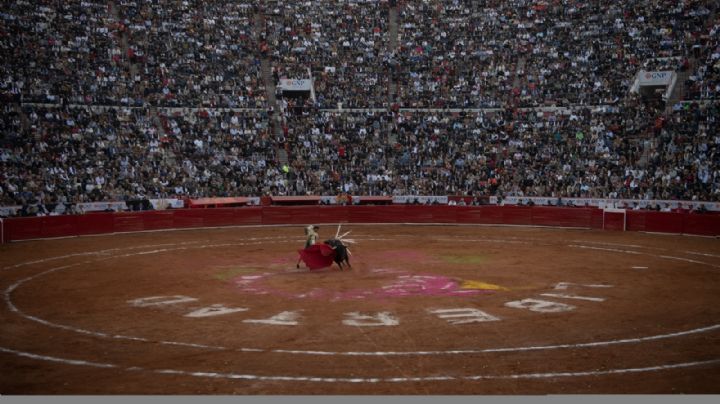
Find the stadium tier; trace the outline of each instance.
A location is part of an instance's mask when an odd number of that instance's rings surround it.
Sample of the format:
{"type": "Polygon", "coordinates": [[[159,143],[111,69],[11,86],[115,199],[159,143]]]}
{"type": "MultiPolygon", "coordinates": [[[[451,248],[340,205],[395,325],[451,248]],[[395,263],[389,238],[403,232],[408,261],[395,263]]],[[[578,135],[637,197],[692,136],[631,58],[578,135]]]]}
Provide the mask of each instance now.
{"type": "Polygon", "coordinates": [[[311,196],[334,203],[340,195],[400,198],[409,196],[465,197],[470,201],[526,203],[534,198],[613,200],[659,210],[659,201],[683,201],[714,210],[720,198],[720,81],[720,22],[715,1],[496,1],[317,1],[313,2],[135,1],[9,1],[0,13],[0,96],[4,100],[0,130],[0,215],[27,216],[78,213],[93,203],[106,204],[103,210],[128,210],[151,206],[140,201],[311,196]]]}

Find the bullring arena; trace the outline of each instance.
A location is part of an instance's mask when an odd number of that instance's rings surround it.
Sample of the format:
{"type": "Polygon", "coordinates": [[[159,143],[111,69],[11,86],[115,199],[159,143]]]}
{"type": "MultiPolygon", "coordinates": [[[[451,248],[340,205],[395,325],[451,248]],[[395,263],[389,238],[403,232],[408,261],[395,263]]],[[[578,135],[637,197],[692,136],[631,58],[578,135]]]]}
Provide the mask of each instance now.
{"type": "MultiPolygon", "coordinates": [[[[295,268],[298,250],[304,243],[301,225],[258,225],[126,233],[27,241],[2,245],[0,280],[3,293],[0,342],[1,370],[0,388],[4,394],[332,394],[413,394],[717,394],[720,383],[720,251],[717,238],[686,235],[611,231],[591,228],[444,224],[344,223],[342,231],[352,231],[352,270],[340,271],[335,267],[317,271],[295,268]]],[[[320,223],[321,238],[334,236],[338,222],[320,223]]]]}
{"type": "Polygon", "coordinates": [[[720,1],[624,0],[619,2],[566,0],[433,0],[199,1],[14,0],[3,2],[0,23],[0,397],[27,395],[290,395],[477,395],[670,394],[720,394],[720,1]],[[351,270],[339,269],[344,245],[330,246],[348,231],[351,270]]]}

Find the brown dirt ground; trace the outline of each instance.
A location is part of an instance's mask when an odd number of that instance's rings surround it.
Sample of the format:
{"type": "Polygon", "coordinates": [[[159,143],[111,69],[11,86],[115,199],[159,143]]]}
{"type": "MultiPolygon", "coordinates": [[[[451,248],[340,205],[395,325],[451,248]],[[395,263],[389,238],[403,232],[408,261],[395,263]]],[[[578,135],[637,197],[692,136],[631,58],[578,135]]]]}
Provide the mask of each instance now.
{"type": "MultiPolygon", "coordinates": [[[[720,394],[720,240],[700,237],[545,228],[458,226],[345,225],[357,243],[351,247],[353,270],[296,271],[297,249],[303,246],[302,227],[251,227],[127,234],[23,242],[0,246],[0,286],[5,300],[0,303],[0,394],[124,394],[361,395],[628,394],[720,394]],[[430,275],[452,280],[458,285],[474,280],[503,288],[464,296],[432,295],[418,288],[412,296],[394,297],[378,293],[399,280],[430,275]],[[453,324],[429,310],[471,308],[498,317],[498,321],[453,324]],[[570,312],[540,313],[504,305],[527,297],[576,306],[570,312]],[[356,312],[370,317],[386,311],[398,324],[362,327],[342,324],[356,312]],[[179,304],[136,307],[128,303],[136,298],[184,295],[198,300],[179,304]],[[297,326],[250,323],[242,320],[269,318],[283,312],[297,312],[297,326]],[[184,315],[213,304],[248,310],[228,314],[195,318],[184,315]],[[259,292],[244,290],[236,283],[244,276],[259,276],[251,280],[259,292]],[[603,298],[603,301],[540,296],[547,293],[603,298]],[[363,299],[342,298],[358,291],[375,293],[363,299]],[[560,281],[576,284],[563,291],[554,289],[560,281]],[[568,346],[543,349],[517,349],[562,344],[568,346]],[[601,289],[576,285],[607,285],[601,289]],[[578,344],[607,341],[590,347],[578,344]],[[666,338],[637,338],[674,334],[666,338]]],[[[324,225],[320,236],[330,238],[336,226],[324,225]]]]}

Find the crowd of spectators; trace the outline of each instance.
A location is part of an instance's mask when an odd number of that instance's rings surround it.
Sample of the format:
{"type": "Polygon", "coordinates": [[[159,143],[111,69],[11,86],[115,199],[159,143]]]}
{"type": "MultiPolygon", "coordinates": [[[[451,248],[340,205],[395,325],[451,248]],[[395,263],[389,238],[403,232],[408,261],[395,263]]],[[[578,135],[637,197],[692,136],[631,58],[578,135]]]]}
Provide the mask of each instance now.
{"type": "Polygon", "coordinates": [[[656,188],[654,195],[660,197],[656,199],[674,199],[720,201],[720,183],[720,102],[692,103],[679,104],[668,117],[660,122],[655,129],[655,135],[648,140],[648,173],[652,175],[656,188]]]}
{"type": "MultiPolygon", "coordinates": [[[[611,3],[600,1],[537,1],[523,0],[468,2],[453,0],[405,2],[399,19],[400,39],[398,72],[401,88],[401,105],[409,107],[430,107],[481,108],[501,106],[584,105],[615,104],[626,96],[638,70],[647,59],[684,57],[697,42],[714,2],[707,0],[682,1],[650,0],[611,3]]],[[[680,62],[673,70],[685,65],[680,62]]]]}
{"type": "Polygon", "coordinates": [[[694,46],[692,54],[698,61],[697,66],[694,70],[693,74],[689,77],[685,84],[687,99],[720,99],[720,18],[717,18],[708,30],[707,36],[703,37],[706,42],[703,46],[694,46]]]}
{"type": "Polygon", "coordinates": [[[2,89],[27,102],[67,103],[118,103],[122,98],[132,97],[135,93],[128,65],[124,64],[120,40],[120,28],[118,20],[113,17],[106,2],[78,0],[64,2],[44,1],[21,1],[4,2],[0,17],[0,40],[2,89]]]}
{"type": "Polygon", "coordinates": [[[321,108],[336,108],[340,102],[344,108],[363,108],[382,107],[388,104],[389,77],[387,68],[390,58],[388,40],[388,2],[370,1],[366,2],[322,0],[322,1],[287,2],[280,1],[265,4],[266,22],[265,33],[276,78],[303,79],[312,74],[314,80],[317,106],[321,108]]]}
{"type": "Polygon", "coordinates": [[[0,72],[3,92],[14,94],[24,102],[63,104],[196,107],[267,108],[266,93],[260,71],[259,53],[253,31],[253,2],[197,1],[181,1],[159,0],[151,2],[130,0],[118,2],[103,2],[91,0],[48,1],[19,1],[8,2],[0,13],[0,48],[3,60],[0,72]]]}
{"type": "Polygon", "coordinates": [[[522,104],[529,105],[551,101],[562,100],[566,103],[588,105],[617,103],[625,97],[644,61],[666,59],[661,69],[681,70],[686,65],[683,60],[704,28],[704,23],[714,2],[701,0],[680,2],[649,0],[607,4],[599,1],[585,2],[573,2],[572,7],[548,7],[541,23],[533,26],[530,33],[542,39],[528,45],[529,56],[525,64],[535,68],[524,75],[521,90],[531,93],[522,104]],[[681,62],[673,64],[673,58],[681,58],[681,62]]]}
{"type": "Polygon", "coordinates": [[[687,104],[676,109],[667,119],[642,120],[647,111],[638,106],[619,108],[588,108],[551,112],[514,110],[454,113],[432,112],[399,113],[387,112],[295,114],[287,118],[290,166],[277,165],[267,114],[209,111],[148,115],[144,109],[80,108],[25,108],[26,124],[14,110],[3,114],[4,141],[0,154],[1,173],[0,205],[23,205],[36,201],[48,204],[172,197],[333,194],[372,195],[410,195],[535,196],[720,201],[720,103],[687,104]]]}
{"type": "Polygon", "coordinates": [[[132,0],[118,2],[19,0],[0,10],[0,93],[3,99],[0,144],[0,206],[21,205],[31,212],[70,211],[79,202],[218,196],[301,195],[438,195],[575,197],[720,201],[720,101],[720,20],[709,21],[714,9],[712,0],[638,0],[617,5],[598,1],[460,0],[388,1],[251,2],[132,0]],[[700,101],[679,103],[666,112],[663,102],[644,99],[628,91],[639,69],[689,71],[684,99],[700,101]],[[271,79],[314,77],[315,104],[296,109],[304,101],[281,99],[280,112],[269,104],[262,64],[269,65],[271,79]],[[344,108],[381,108],[381,112],[332,111],[340,102],[344,108]],[[467,108],[462,111],[404,111],[399,108],[467,108]],[[278,145],[288,153],[287,166],[275,155],[278,145]],[[398,30],[396,47],[389,32],[398,30]]]}
{"type": "Polygon", "coordinates": [[[118,201],[149,198],[255,195],[261,192],[270,193],[276,182],[284,180],[277,166],[266,118],[262,113],[248,113],[209,111],[151,115],[145,109],[129,108],[28,108],[23,112],[29,118],[25,129],[16,114],[3,115],[3,130],[5,134],[0,150],[0,206],[35,204],[56,205],[61,202],[73,203],[103,201],[118,201]]]}
{"type": "Polygon", "coordinates": [[[123,16],[121,21],[127,33],[127,54],[137,71],[136,78],[142,90],[142,99],[151,105],[167,107],[179,106],[194,107],[267,108],[265,85],[261,74],[258,41],[254,32],[256,9],[255,2],[249,1],[197,0],[191,1],[159,0],[150,2],[126,0],[120,3],[118,13],[123,16]]]}
{"type": "Polygon", "coordinates": [[[260,58],[269,56],[275,79],[314,77],[318,108],[387,107],[391,88],[397,85],[396,102],[402,107],[449,107],[470,108],[617,103],[626,95],[639,68],[648,67],[689,69],[688,58],[702,55],[707,63],[701,63],[693,77],[703,82],[694,90],[707,99],[717,93],[717,28],[712,29],[707,40],[707,19],[716,6],[712,0],[640,0],[609,4],[600,0],[580,1],[493,0],[477,2],[455,0],[393,1],[361,1],[249,2],[173,0],[104,2],[89,0],[72,0],[63,2],[18,0],[9,2],[0,15],[3,91],[23,96],[23,101],[99,105],[112,105],[259,108],[268,108],[260,58]],[[399,10],[395,18],[397,41],[390,41],[390,8],[399,10]]]}
{"type": "Polygon", "coordinates": [[[291,122],[296,131],[290,133],[293,171],[304,188],[295,188],[290,191],[301,193],[307,188],[316,193],[329,194],[344,192],[361,195],[410,195],[539,196],[626,199],[678,199],[720,201],[720,142],[717,104],[700,105],[690,104],[677,110],[668,121],[646,119],[647,109],[638,104],[621,108],[590,108],[553,112],[523,111],[440,113],[325,113],[292,116],[291,122]]]}
{"type": "Polygon", "coordinates": [[[505,104],[514,84],[518,61],[516,29],[506,17],[506,12],[512,10],[515,2],[482,2],[425,1],[402,3],[398,19],[399,43],[393,73],[398,83],[398,103],[405,107],[422,108],[435,107],[474,108],[497,107],[505,104]]]}

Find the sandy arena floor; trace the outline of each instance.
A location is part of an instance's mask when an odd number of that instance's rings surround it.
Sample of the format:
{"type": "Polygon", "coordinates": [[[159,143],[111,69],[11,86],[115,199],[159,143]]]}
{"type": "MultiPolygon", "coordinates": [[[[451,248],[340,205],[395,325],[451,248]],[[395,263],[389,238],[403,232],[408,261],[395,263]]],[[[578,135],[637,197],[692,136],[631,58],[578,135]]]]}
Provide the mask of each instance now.
{"type": "MultiPolygon", "coordinates": [[[[626,394],[720,393],[720,240],[711,238],[580,230],[469,226],[344,225],[358,243],[351,246],[353,270],[296,270],[297,250],[304,245],[303,227],[250,227],[112,235],[14,243],[0,246],[0,325],[0,394],[253,394],[294,395],[427,394],[626,394]]],[[[321,226],[321,239],[335,235],[336,225],[321,226]]]]}

